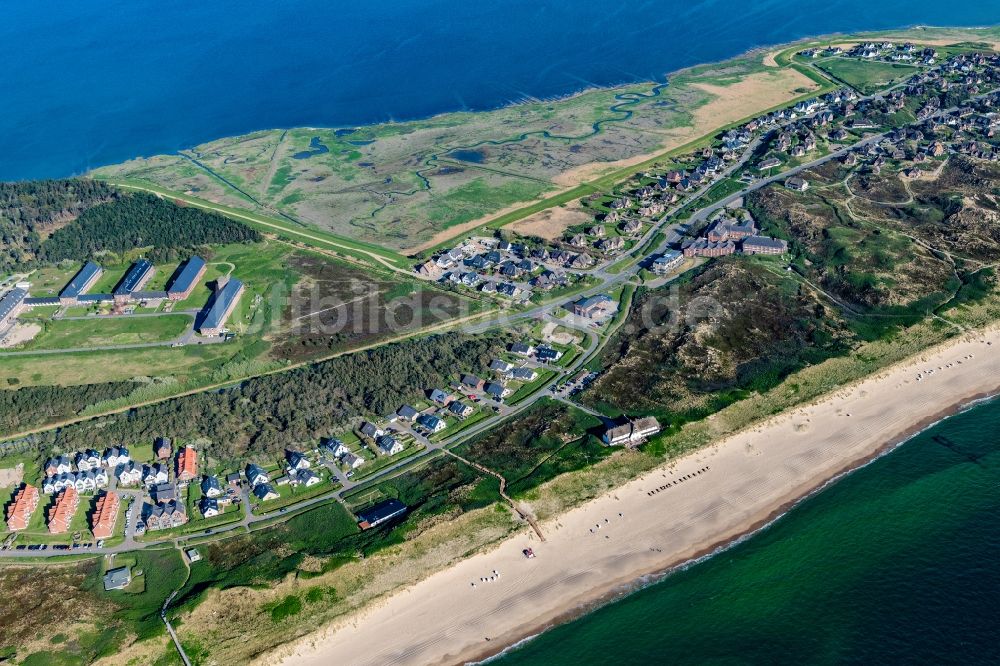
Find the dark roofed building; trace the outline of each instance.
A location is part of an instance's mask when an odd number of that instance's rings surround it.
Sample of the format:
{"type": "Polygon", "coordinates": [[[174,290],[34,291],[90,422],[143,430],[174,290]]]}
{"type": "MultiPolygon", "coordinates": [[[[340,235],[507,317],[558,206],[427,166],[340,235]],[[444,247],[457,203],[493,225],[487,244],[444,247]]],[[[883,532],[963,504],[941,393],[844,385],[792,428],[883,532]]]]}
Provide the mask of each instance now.
{"type": "Polygon", "coordinates": [[[783,254],[787,252],[787,243],[783,240],[762,236],[754,236],[743,241],[742,246],[742,250],[745,254],[778,255],[783,254]]]}
{"type": "Polygon", "coordinates": [[[187,298],[191,293],[203,275],[206,269],[206,263],[200,256],[191,256],[177,271],[174,275],[167,289],[167,294],[170,299],[175,301],[187,298]]]}
{"type": "Polygon", "coordinates": [[[63,289],[60,293],[60,301],[64,304],[73,304],[98,280],[103,271],[101,267],[92,261],[88,261],[83,266],[63,289]]]}
{"type": "Polygon", "coordinates": [[[108,570],[103,578],[104,588],[107,591],[122,589],[128,586],[131,581],[131,574],[129,566],[124,566],[108,570]]]}
{"type": "Polygon", "coordinates": [[[128,300],[133,292],[140,290],[152,276],[155,270],[151,262],[145,259],[141,259],[132,265],[118,284],[113,293],[116,300],[128,300]]]}
{"type": "Polygon", "coordinates": [[[404,514],[407,510],[407,506],[397,499],[387,499],[357,513],[359,527],[362,529],[369,529],[385,523],[395,518],[404,514]]]}
{"type": "Polygon", "coordinates": [[[222,331],[228,318],[231,314],[244,290],[244,285],[239,279],[231,278],[222,285],[218,286],[204,309],[199,326],[199,331],[203,336],[219,335],[222,331]]]}
{"type": "Polygon", "coordinates": [[[1,329],[14,321],[25,305],[25,301],[27,297],[27,290],[16,288],[7,293],[0,301],[0,329],[1,329]]]}

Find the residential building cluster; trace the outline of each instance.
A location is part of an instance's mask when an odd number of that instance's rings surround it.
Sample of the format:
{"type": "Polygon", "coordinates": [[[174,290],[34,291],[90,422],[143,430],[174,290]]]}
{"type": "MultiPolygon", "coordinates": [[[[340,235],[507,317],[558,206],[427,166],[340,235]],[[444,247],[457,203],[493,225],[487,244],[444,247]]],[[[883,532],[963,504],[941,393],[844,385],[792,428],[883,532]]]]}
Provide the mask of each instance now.
{"type": "Polygon", "coordinates": [[[687,257],[718,257],[730,255],[735,253],[779,255],[787,252],[787,243],[782,240],[758,235],[758,228],[755,221],[748,211],[743,210],[738,212],[739,218],[732,217],[727,213],[720,213],[710,224],[701,237],[685,241],[682,245],[682,254],[687,257]]]}

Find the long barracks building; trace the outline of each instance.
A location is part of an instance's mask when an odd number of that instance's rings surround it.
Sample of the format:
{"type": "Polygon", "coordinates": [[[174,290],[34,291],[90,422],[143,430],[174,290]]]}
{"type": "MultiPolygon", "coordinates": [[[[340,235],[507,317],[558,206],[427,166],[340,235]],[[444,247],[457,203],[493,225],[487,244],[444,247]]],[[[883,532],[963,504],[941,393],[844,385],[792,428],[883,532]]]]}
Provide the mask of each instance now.
{"type": "Polygon", "coordinates": [[[225,283],[218,287],[199,317],[198,331],[203,335],[209,336],[221,334],[227,320],[231,314],[244,290],[244,286],[242,282],[234,278],[229,278],[225,283]]]}
{"type": "Polygon", "coordinates": [[[173,301],[183,300],[188,298],[204,274],[206,269],[206,263],[200,256],[191,256],[175,274],[167,289],[168,298],[173,301]]]}
{"type": "Polygon", "coordinates": [[[151,278],[155,272],[155,269],[151,262],[145,259],[141,259],[132,265],[118,284],[115,289],[113,295],[116,303],[125,303],[132,299],[133,293],[139,291],[151,278]]]}
{"type": "Polygon", "coordinates": [[[60,303],[64,305],[74,305],[80,300],[80,296],[86,294],[87,290],[93,286],[103,273],[103,269],[98,265],[92,261],[88,261],[83,266],[63,289],[59,294],[60,303]]]}

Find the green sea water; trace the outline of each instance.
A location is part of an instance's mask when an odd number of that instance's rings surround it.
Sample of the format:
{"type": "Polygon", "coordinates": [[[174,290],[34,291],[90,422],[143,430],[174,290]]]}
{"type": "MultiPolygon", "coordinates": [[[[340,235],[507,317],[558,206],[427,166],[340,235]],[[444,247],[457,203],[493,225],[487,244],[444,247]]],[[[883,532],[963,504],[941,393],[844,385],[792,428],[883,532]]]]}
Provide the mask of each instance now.
{"type": "Polygon", "coordinates": [[[771,526],[727,550],[539,636],[493,661],[503,666],[534,664],[583,666],[593,664],[1000,664],[1000,401],[994,399],[944,421],[802,502],[771,526]]]}

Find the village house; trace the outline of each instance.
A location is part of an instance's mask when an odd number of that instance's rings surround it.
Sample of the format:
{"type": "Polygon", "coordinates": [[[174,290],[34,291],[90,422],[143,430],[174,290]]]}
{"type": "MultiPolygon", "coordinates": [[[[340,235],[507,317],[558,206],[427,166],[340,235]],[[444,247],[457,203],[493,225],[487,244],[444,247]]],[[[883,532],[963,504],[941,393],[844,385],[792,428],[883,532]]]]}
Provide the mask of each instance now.
{"type": "Polygon", "coordinates": [[[153,448],[156,458],[163,461],[169,460],[172,454],[172,442],[170,438],[162,437],[157,437],[154,441],[154,446],[153,448]]]}
{"type": "Polygon", "coordinates": [[[267,471],[258,465],[251,463],[246,466],[245,474],[248,481],[252,487],[262,484],[267,484],[270,480],[270,476],[267,471]]]}
{"type": "Polygon", "coordinates": [[[408,422],[413,422],[419,413],[415,408],[409,405],[403,405],[397,410],[396,415],[400,420],[408,422]]]}
{"type": "Polygon", "coordinates": [[[535,355],[536,359],[541,362],[547,362],[558,361],[563,356],[563,352],[547,346],[539,346],[536,350],[535,355]]]}
{"type": "Polygon", "coordinates": [[[586,236],[582,234],[576,234],[570,238],[568,242],[570,246],[581,248],[585,248],[588,244],[588,240],[586,236]]]}
{"type": "Polygon", "coordinates": [[[253,487],[253,493],[257,499],[262,502],[277,499],[281,496],[270,483],[261,483],[253,487]]]}
{"type": "Polygon", "coordinates": [[[74,487],[67,487],[57,496],[54,504],[50,507],[47,522],[50,534],[60,534],[68,531],[74,515],[79,505],[79,494],[74,487]]]}
{"type": "Polygon", "coordinates": [[[145,509],[145,516],[144,520],[146,529],[152,531],[167,529],[184,525],[189,521],[183,502],[172,500],[165,502],[159,502],[155,504],[146,504],[145,509]]]}
{"type": "Polygon", "coordinates": [[[516,342],[511,345],[510,350],[511,352],[520,356],[530,356],[535,353],[536,349],[530,343],[524,342],[516,342]]]}
{"type": "Polygon", "coordinates": [[[484,380],[474,375],[465,374],[461,378],[461,383],[465,386],[477,390],[481,389],[484,384],[484,380]]]}
{"type": "Polygon", "coordinates": [[[641,231],[642,225],[639,220],[631,219],[624,222],[620,227],[622,232],[628,235],[636,235],[641,231]]]}
{"type": "Polygon", "coordinates": [[[511,371],[510,376],[513,380],[528,382],[533,381],[538,378],[538,374],[534,369],[525,367],[517,368],[511,371]]]}
{"type": "Polygon", "coordinates": [[[218,500],[210,497],[202,497],[199,501],[199,510],[204,518],[210,518],[218,515],[221,513],[218,500]]]}
{"type": "Polygon", "coordinates": [[[186,483],[198,477],[197,453],[195,449],[190,446],[185,446],[180,449],[177,455],[176,466],[176,475],[179,482],[186,483]]]}
{"type": "Polygon", "coordinates": [[[793,176],[786,179],[784,182],[785,187],[792,190],[802,192],[807,190],[809,186],[809,182],[799,176],[793,176]]]}
{"type": "Polygon", "coordinates": [[[145,465],[143,468],[142,482],[147,488],[159,484],[166,483],[169,479],[169,474],[166,465],[161,463],[156,463],[151,465],[145,465]]]}
{"type": "Polygon", "coordinates": [[[171,501],[178,499],[178,490],[176,484],[167,482],[155,485],[150,491],[151,496],[155,498],[157,502],[171,501]]]}
{"type": "Polygon", "coordinates": [[[499,359],[492,359],[489,365],[489,369],[495,372],[503,374],[509,373],[513,366],[509,362],[499,359]]]}
{"type": "Polygon", "coordinates": [[[429,398],[434,402],[441,405],[446,405],[449,401],[451,396],[447,393],[440,389],[434,388],[429,393],[429,398]]]}
{"type": "Polygon", "coordinates": [[[446,425],[444,421],[435,415],[423,414],[417,419],[417,423],[431,432],[435,433],[445,429],[446,425]]]}
{"type": "Polygon", "coordinates": [[[365,462],[363,458],[349,451],[345,451],[340,457],[340,461],[350,469],[356,469],[362,466],[365,462]]]}
{"type": "Polygon", "coordinates": [[[638,445],[650,436],[660,431],[660,425],[655,417],[645,417],[617,426],[607,429],[602,438],[605,444],[612,446],[623,445],[632,447],[638,445]]]}
{"type": "Polygon", "coordinates": [[[130,486],[139,484],[142,480],[143,476],[143,471],[140,465],[131,460],[126,463],[118,465],[115,472],[118,481],[118,485],[123,486],[130,486]]]}
{"type": "Polygon", "coordinates": [[[615,236],[601,241],[597,244],[597,248],[607,253],[619,252],[625,247],[625,240],[619,236],[615,236]]]}
{"type": "Polygon", "coordinates": [[[85,451],[77,453],[75,457],[76,466],[79,471],[87,471],[101,467],[101,458],[99,453],[91,448],[85,451]]]}
{"type": "Polygon", "coordinates": [[[226,475],[226,481],[229,486],[233,488],[238,488],[241,484],[241,478],[239,472],[234,472],[226,475]]]}
{"type": "Polygon", "coordinates": [[[403,451],[404,447],[393,435],[386,434],[379,437],[376,442],[376,445],[380,452],[386,455],[394,455],[403,451]]]}
{"type": "Polygon", "coordinates": [[[372,440],[376,439],[384,434],[384,430],[372,423],[367,421],[363,421],[358,431],[364,436],[372,440]]]}
{"type": "Polygon", "coordinates": [[[129,452],[127,448],[123,446],[115,446],[107,448],[103,456],[103,465],[114,470],[119,465],[127,463],[131,460],[129,452]]]}
{"type": "Polygon", "coordinates": [[[765,170],[771,168],[776,167],[781,165],[781,161],[777,158],[772,156],[764,159],[758,165],[758,170],[765,170]]]}
{"type": "Polygon", "coordinates": [[[105,591],[117,590],[126,588],[131,582],[132,578],[131,574],[130,567],[126,566],[122,566],[107,571],[103,578],[103,583],[105,591]]]}
{"type": "Polygon", "coordinates": [[[288,449],[285,451],[287,466],[290,471],[296,471],[311,468],[311,463],[302,452],[295,450],[288,449]]]}
{"type": "Polygon", "coordinates": [[[302,469],[294,473],[291,478],[292,482],[296,485],[300,485],[306,487],[311,487],[321,482],[321,477],[310,469],[302,469]]]}
{"type": "Polygon", "coordinates": [[[71,472],[48,476],[43,479],[42,488],[42,492],[46,494],[54,494],[59,492],[68,487],[75,487],[76,481],[76,475],[71,472]]]}
{"type": "Polygon", "coordinates": [[[474,410],[471,406],[459,401],[453,401],[448,407],[449,412],[460,418],[464,418],[471,414],[474,410]]]}
{"type": "Polygon", "coordinates": [[[15,491],[11,503],[7,506],[5,519],[9,531],[13,532],[26,529],[33,513],[39,504],[40,496],[37,488],[28,484],[24,484],[15,491]]]}
{"type": "Polygon", "coordinates": [[[512,392],[510,389],[496,382],[490,382],[485,387],[485,392],[489,395],[496,399],[501,400],[509,396],[512,392]]]}
{"type": "Polygon", "coordinates": [[[207,475],[203,477],[201,484],[201,491],[204,496],[211,498],[218,498],[224,494],[221,484],[218,478],[214,476],[207,475]]]}
{"type": "Polygon", "coordinates": [[[47,476],[51,476],[68,473],[72,472],[73,468],[71,459],[67,456],[61,455],[57,457],[50,458],[45,462],[44,470],[47,476]]]}

